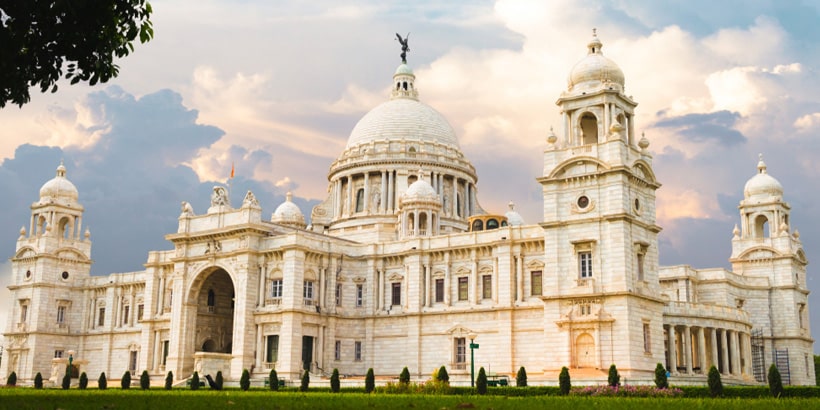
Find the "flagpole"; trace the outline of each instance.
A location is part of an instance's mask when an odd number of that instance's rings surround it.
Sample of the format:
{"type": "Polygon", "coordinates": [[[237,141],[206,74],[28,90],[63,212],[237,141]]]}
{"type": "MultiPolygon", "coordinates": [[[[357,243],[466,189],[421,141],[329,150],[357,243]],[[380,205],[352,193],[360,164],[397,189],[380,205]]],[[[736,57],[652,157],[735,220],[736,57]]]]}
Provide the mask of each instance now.
{"type": "Polygon", "coordinates": [[[230,176],[228,182],[228,198],[229,204],[231,203],[232,199],[232,180],[234,179],[235,173],[235,167],[233,161],[230,176]]]}

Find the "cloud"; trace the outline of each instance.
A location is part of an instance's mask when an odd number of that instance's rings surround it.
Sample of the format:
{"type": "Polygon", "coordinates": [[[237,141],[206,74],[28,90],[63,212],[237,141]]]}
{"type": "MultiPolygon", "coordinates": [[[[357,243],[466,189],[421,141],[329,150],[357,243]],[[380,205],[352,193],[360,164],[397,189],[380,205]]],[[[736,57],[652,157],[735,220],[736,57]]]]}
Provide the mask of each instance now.
{"type": "Polygon", "coordinates": [[[722,145],[730,146],[746,142],[747,138],[741,133],[733,128],[736,122],[740,117],[739,113],[723,110],[710,113],[695,113],[669,118],[662,119],[654,124],[655,127],[668,128],[675,129],[676,133],[686,137],[691,141],[703,143],[709,143],[713,142],[722,145]]]}

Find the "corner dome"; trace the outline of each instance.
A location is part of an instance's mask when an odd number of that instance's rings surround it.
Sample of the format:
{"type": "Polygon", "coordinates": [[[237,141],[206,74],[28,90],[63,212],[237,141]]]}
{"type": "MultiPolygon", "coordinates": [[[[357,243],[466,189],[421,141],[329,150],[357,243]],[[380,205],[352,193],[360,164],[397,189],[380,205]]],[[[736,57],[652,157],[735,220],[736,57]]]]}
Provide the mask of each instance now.
{"type": "Polygon", "coordinates": [[[292,202],[292,193],[288,192],[286,195],[286,201],[279,205],[273,213],[271,218],[272,222],[302,228],[306,227],[305,218],[298,206],[292,202]]]}
{"type": "Polygon", "coordinates": [[[443,116],[433,108],[417,100],[406,98],[397,98],[381,104],[366,114],[356,125],[351,133],[346,146],[348,149],[359,145],[382,140],[402,140],[438,143],[459,148],[458,140],[453,129],[443,116]]]}
{"type": "Polygon", "coordinates": [[[513,226],[521,226],[525,224],[522,216],[518,212],[514,210],[515,205],[512,201],[508,205],[510,210],[505,213],[505,217],[507,218],[508,225],[513,226]]]}
{"type": "Polygon", "coordinates": [[[745,199],[774,197],[783,196],[783,188],[779,181],[767,173],[767,167],[764,162],[761,153],[757,169],[758,167],[758,173],[747,181],[744,188],[744,195],[745,199]]]}
{"type": "Polygon", "coordinates": [[[403,198],[406,200],[417,199],[421,199],[436,198],[438,194],[436,192],[434,188],[425,180],[420,178],[408,187],[407,191],[404,193],[403,198]]]}
{"type": "Polygon", "coordinates": [[[623,90],[625,83],[625,77],[623,72],[615,62],[604,56],[601,50],[603,46],[596,33],[595,29],[593,29],[593,37],[588,46],[588,55],[574,65],[570,73],[568,80],[568,89],[571,91],[575,89],[593,89],[602,86],[615,84],[619,86],[619,90],[623,90]]]}
{"type": "Polygon", "coordinates": [[[56,171],[56,176],[52,179],[46,182],[40,189],[40,199],[65,199],[73,201],[78,201],[78,191],[74,184],[65,177],[66,173],[66,169],[62,162],[61,162],[56,171]]]}

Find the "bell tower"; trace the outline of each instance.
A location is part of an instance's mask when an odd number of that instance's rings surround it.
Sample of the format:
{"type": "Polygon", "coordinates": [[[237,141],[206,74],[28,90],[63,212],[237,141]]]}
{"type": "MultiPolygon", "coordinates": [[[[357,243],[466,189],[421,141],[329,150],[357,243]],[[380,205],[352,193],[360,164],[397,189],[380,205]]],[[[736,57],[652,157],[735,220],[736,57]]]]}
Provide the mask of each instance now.
{"type": "Polygon", "coordinates": [[[630,369],[631,377],[646,377],[664,357],[662,311],[658,273],[658,228],[655,218],[655,192],[660,186],[655,177],[646,138],[636,139],[633,121],[636,102],[625,94],[625,75],[614,62],[603,55],[603,45],[595,31],[587,46],[587,55],[573,67],[569,75],[568,86],[556,102],[562,112],[563,126],[559,136],[550,130],[544,155],[544,175],[538,180],[542,184],[544,205],[545,265],[555,267],[555,272],[545,272],[545,318],[560,318],[557,322],[545,324],[547,338],[556,346],[566,346],[554,364],[558,368],[569,363],[574,368],[606,368],[614,362],[620,369],[630,369]]]}

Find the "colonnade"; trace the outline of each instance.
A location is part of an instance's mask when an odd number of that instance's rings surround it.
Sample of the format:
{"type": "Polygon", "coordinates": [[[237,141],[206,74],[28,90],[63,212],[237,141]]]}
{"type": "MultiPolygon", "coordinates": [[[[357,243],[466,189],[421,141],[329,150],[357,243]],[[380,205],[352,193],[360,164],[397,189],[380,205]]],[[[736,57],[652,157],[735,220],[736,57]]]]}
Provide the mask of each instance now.
{"type": "Polygon", "coordinates": [[[714,365],[721,374],[739,377],[743,375],[751,375],[751,334],[733,329],[713,327],[668,324],[664,325],[665,335],[667,368],[673,375],[682,375],[707,374],[710,367],[714,365]]]}

